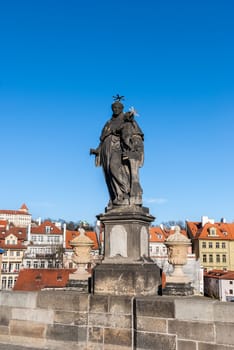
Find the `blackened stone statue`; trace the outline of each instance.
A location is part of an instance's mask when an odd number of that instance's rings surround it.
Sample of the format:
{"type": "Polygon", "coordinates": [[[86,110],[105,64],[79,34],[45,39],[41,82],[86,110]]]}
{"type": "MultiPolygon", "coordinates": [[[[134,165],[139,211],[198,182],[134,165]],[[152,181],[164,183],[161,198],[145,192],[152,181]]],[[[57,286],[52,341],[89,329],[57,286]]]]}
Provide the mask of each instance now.
{"type": "Polygon", "coordinates": [[[95,149],[90,149],[90,154],[94,154],[96,157],[96,166],[102,166],[104,172],[105,178],[109,193],[110,199],[108,209],[118,206],[135,206],[133,205],[142,206],[142,189],[139,180],[139,167],[143,166],[144,154],[144,136],[140,128],[135,120],[135,111],[124,112],[124,107],[121,102],[122,96],[117,95],[114,102],[111,107],[113,112],[111,119],[106,123],[101,133],[99,146],[95,149]]]}

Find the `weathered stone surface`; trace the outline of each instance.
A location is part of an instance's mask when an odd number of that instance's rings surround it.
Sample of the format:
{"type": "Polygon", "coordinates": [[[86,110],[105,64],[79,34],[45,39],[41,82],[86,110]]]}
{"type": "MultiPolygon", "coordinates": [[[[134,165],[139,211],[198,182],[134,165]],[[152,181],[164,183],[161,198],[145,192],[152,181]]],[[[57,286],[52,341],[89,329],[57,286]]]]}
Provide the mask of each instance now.
{"type": "Polygon", "coordinates": [[[130,328],[131,326],[131,316],[123,315],[109,314],[105,314],[99,313],[101,314],[96,314],[90,313],[89,316],[89,325],[93,326],[119,328],[130,328]]]}
{"type": "Polygon", "coordinates": [[[128,346],[130,347],[132,343],[132,335],[131,330],[122,329],[114,328],[116,329],[110,328],[105,328],[104,331],[104,342],[105,344],[123,346],[128,346]]]}
{"type": "Polygon", "coordinates": [[[77,326],[65,325],[56,324],[52,326],[50,325],[48,326],[46,334],[46,338],[51,339],[53,339],[59,341],[59,340],[64,341],[69,341],[78,342],[78,328],[77,326]]]}
{"type": "MultiPolygon", "coordinates": [[[[4,335],[8,335],[9,333],[9,328],[6,324],[6,326],[4,325],[0,325],[0,338],[2,334],[4,337],[4,335]]],[[[1,337],[0,339],[1,341],[1,337]]]]}
{"type": "Polygon", "coordinates": [[[132,350],[132,347],[130,346],[117,345],[109,344],[104,344],[103,349],[106,350],[132,350]]]}
{"type": "Polygon", "coordinates": [[[54,319],[54,314],[53,310],[38,309],[18,308],[13,308],[12,311],[12,318],[18,320],[32,321],[42,323],[48,324],[52,324],[54,319]]]}
{"type": "Polygon", "coordinates": [[[109,311],[110,313],[119,314],[131,314],[132,306],[132,297],[124,296],[116,296],[114,297],[110,296],[109,299],[109,311]]]}
{"type": "MultiPolygon", "coordinates": [[[[234,316],[234,303],[228,302],[224,303],[224,302],[215,301],[213,305],[214,313],[214,321],[219,322],[227,322],[234,323],[233,314],[234,316]]],[[[207,310],[207,306],[208,302],[206,301],[205,306],[207,310]]]]}
{"type": "Polygon", "coordinates": [[[174,318],[175,312],[174,299],[169,298],[165,297],[166,298],[160,297],[148,297],[146,298],[136,298],[136,312],[137,316],[146,316],[164,318],[174,318]]]}
{"type": "Polygon", "coordinates": [[[167,331],[167,321],[166,319],[162,319],[151,317],[143,317],[139,316],[141,317],[137,317],[136,327],[138,331],[155,332],[162,333],[166,333],[167,331]]]}
{"type": "Polygon", "coordinates": [[[136,349],[139,350],[151,350],[155,349],[160,350],[176,350],[176,336],[170,335],[166,335],[151,333],[141,332],[137,332],[136,339],[136,349]]]}
{"type": "Polygon", "coordinates": [[[192,297],[190,298],[175,298],[175,318],[179,320],[191,320],[208,321],[213,322],[214,318],[214,309],[215,301],[199,297],[192,297]],[[193,312],[191,312],[191,307],[193,310],[193,312]],[[206,310],[204,313],[204,309],[206,310]]]}
{"type": "Polygon", "coordinates": [[[10,329],[10,334],[16,336],[21,336],[37,338],[44,338],[46,329],[46,325],[30,321],[16,320],[11,320],[9,325],[10,329]]]}
{"type": "Polygon", "coordinates": [[[103,343],[104,335],[104,329],[99,327],[90,327],[89,330],[88,337],[88,341],[92,343],[101,343],[101,344],[103,343]]]}
{"type": "Polygon", "coordinates": [[[95,295],[90,295],[89,300],[89,312],[100,312],[104,313],[108,312],[108,310],[109,296],[95,295]]]}
{"type": "Polygon", "coordinates": [[[229,345],[234,345],[234,331],[233,333],[234,327],[234,323],[216,323],[216,340],[218,344],[229,345]]]}
{"type": "Polygon", "coordinates": [[[102,264],[95,267],[94,272],[94,293],[96,294],[124,296],[125,295],[131,296],[152,295],[157,295],[160,282],[161,279],[160,274],[160,269],[156,265],[152,263],[138,264],[126,264],[102,264]]]}
{"type": "Polygon", "coordinates": [[[148,208],[132,206],[124,207],[118,207],[98,216],[99,220],[105,225],[105,256],[103,262],[112,263],[117,263],[122,260],[122,263],[135,262],[144,256],[149,257],[148,233],[149,225],[155,218],[149,214],[148,208]]]}
{"type": "Polygon", "coordinates": [[[0,347],[1,350],[25,350],[29,349],[27,350],[33,349],[42,350],[42,348],[38,348],[37,346],[37,348],[27,347],[18,345],[6,344],[1,344],[0,347]]]}
{"type": "Polygon", "coordinates": [[[192,340],[198,340],[202,341],[213,342],[215,341],[214,326],[212,323],[204,322],[193,322],[174,320],[169,320],[168,323],[168,333],[173,334],[177,334],[178,338],[192,340]]]}
{"type": "Polygon", "coordinates": [[[12,307],[20,307],[35,308],[36,306],[38,292],[28,292],[27,293],[18,291],[14,291],[14,294],[10,291],[1,291],[0,296],[0,305],[2,305],[12,307]]]}
{"type": "Polygon", "coordinates": [[[37,307],[51,309],[55,310],[78,311],[88,311],[88,294],[81,294],[77,292],[73,291],[66,291],[63,290],[59,291],[42,291],[38,293],[38,298],[37,307]]]}
{"type": "MultiPolygon", "coordinates": [[[[164,295],[173,296],[190,296],[194,294],[194,291],[192,285],[191,287],[191,283],[181,283],[171,282],[167,282],[165,287],[162,291],[163,296],[164,295]]],[[[175,277],[172,278],[175,279],[175,277]]],[[[185,278],[187,278],[186,276],[185,278]]]]}
{"type": "Polygon", "coordinates": [[[0,306],[0,325],[8,326],[9,324],[10,319],[12,319],[12,308],[11,308],[7,306],[0,306]]]}
{"type": "Polygon", "coordinates": [[[61,311],[55,311],[54,317],[54,321],[55,323],[75,325],[87,325],[88,321],[88,313],[73,312],[61,311]]]}
{"type": "Polygon", "coordinates": [[[198,343],[198,349],[196,350],[233,350],[234,348],[234,346],[230,346],[220,345],[204,343],[198,343]]]}
{"type": "Polygon", "coordinates": [[[197,350],[196,346],[196,342],[188,341],[178,340],[177,350],[197,350]]]}

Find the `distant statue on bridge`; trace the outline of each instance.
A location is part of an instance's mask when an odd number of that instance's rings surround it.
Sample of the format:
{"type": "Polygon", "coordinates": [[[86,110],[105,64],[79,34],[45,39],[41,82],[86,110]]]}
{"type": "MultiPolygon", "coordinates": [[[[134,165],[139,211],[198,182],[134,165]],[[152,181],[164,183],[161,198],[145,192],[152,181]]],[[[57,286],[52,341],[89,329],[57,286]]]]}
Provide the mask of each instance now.
{"type": "Polygon", "coordinates": [[[143,133],[135,120],[136,111],[132,108],[129,112],[124,113],[124,107],[120,100],[123,100],[123,96],[118,95],[114,97],[114,102],[111,107],[113,112],[111,119],[106,123],[101,133],[99,146],[95,149],[90,149],[90,154],[94,154],[96,158],[95,160],[96,166],[102,166],[104,172],[105,178],[109,193],[110,199],[108,206],[108,210],[116,206],[121,206],[142,205],[142,189],[139,180],[139,167],[143,166],[144,156],[144,137],[143,133]]]}

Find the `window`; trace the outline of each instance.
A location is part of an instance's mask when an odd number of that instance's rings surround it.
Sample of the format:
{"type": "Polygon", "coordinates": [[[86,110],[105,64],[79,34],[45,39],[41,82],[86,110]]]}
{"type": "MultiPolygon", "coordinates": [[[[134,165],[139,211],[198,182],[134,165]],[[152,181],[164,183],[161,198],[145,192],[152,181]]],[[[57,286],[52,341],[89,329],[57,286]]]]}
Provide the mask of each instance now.
{"type": "Polygon", "coordinates": [[[209,230],[209,235],[212,236],[216,236],[216,228],[214,227],[210,227],[209,230]]]}
{"type": "Polygon", "coordinates": [[[38,261],[34,261],[33,266],[34,268],[38,268],[38,261]]]}
{"type": "Polygon", "coordinates": [[[209,262],[212,263],[213,263],[213,255],[211,253],[209,256],[209,262]]]}
{"type": "Polygon", "coordinates": [[[2,269],[5,273],[7,270],[7,263],[3,263],[2,265],[2,269]]]}
{"type": "Polygon", "coordinates": [[[30,268],[31,266],[31,262],[29,261],[28,260],[26,264],[27,268],[30,268]]]}
{"type": "Polygon", "coordinates": [[[18,271],[19,271],[20,267],[20,263],[16,263],[15,266],[15,270],[18,271]]]}
{"type": "Polygon", "coordinates": [[[220,248],[220,246],[219,242],[216,242],[216,248],[220,248]]]}
{"type": "Polygon", "coordinates": [[[220,263],[220,255],[218,253],[216,256],[216,262],[219,263],[220,263]]]}
{"type": "Polygon", "coordinates": [[[226,247],[226,243],[224,242],[222,242],[222,248],[225,249],[226,247]]]}
{"type": "Polygon", "coordinates": [[[51,229],[51,227],[50,226],[46,226],[45,229],[45,231],[48,235],[50,233],[51,229]]]}
{"type": "Polygon", "coordinates": [[[17,251],[16,253],[16,257],[17,255],[19,258],[20,254],[20,251],[17,251]]]}
{"type": "Polygon", "coordinates": [[[206,242],[202,242],[202,248],[206,248],[206,242]]]}
{"type": "Polygon", "coordinates": [[[3,277],[2,278],[2,289],[6,289],[7,281],[5,276],[3,277]]]}
{"type": "Polygon", "coordinates": [[[8,278],[8,282],[7,285],[8,289],[11,289],[13,285],[13,278],[11,276],[8,278]]]}
{"type": "Polygon", "coordinates": [[[229,284],[233,284],[233,281],[229,281],[229,284]]]}
{"type": "Polygon", "coordinates": [[[207,257],[205,253],[203,256],[203,262],[207,263],[205,262],[207,262],[207,257]]]}
{"type": "Polygon", "coordinates": [[[233,294],[233,290],[231,288],[229,291],[229,294],[233,294]]]}
{"type": "Polygon", "coordinates": [[[14,251],[11,250],[10,252],[10,256],[14,256],[14,251]]]}
{"type": "Polygon", "coordinates": [[[45,268],[45,261],[41,261],[41,268],[45,268]]]}
{"type": "Polygon", "coordinates": [[[213,243],[211,242],[209,242],[209,248],[213,248],[213,243]]]}
{"type": "Polygon", "coordinates": [[[226,262],[226,255],[224,253],[222,256],[222,260],[225,264],[226,262]]]}

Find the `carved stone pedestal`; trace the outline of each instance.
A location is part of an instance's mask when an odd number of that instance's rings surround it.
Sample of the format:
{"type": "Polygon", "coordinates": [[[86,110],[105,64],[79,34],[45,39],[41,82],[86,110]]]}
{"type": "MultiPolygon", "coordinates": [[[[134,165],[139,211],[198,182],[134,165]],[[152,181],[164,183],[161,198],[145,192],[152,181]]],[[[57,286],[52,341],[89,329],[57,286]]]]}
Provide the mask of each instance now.
{"type": "Polygon", "coordinates": [[[95,267],[93,273],[93,292],[97,294],[126,295],[137,296],[144,295],[157,295],[159,285],[161,284],[160,271],[159,267],[153,263],[149,256],[149,225],[155,218],[149,214],[148,209],[136,206],[129,206],[113,209],[108,211],[104,214],[99,215],[98,218],[104,226],[104,259],[101,265],[95,267]]]}
{"type": "Polygon", "coordinates": [[[102,264],[95,267],[93,276],[94,282],[93,291],[95,294],[136,296],[157,295],[160,282],[160,270],[158,266],[153,263],[139,263],[137,264],[102,264]]]}

